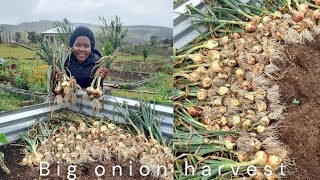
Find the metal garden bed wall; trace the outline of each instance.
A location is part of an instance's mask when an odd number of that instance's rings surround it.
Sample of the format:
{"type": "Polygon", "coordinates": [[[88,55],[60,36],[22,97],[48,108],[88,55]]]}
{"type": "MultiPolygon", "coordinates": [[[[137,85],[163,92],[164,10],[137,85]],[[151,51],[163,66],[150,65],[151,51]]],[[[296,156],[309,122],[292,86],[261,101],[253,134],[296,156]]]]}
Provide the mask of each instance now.
{"type": "MultiPolygon", "coordinates": [[[[7,112],[0,113],[0,132],[5,133],[9,142],[13,142],[20,139],[20,133],[28,130],[28,128],[34,124],[37,120],[41,120],[54,110],[58,112],[62,110],[62,108],[55,105],[51,101],[51,105],[48,103],[44,103],[15,110],[7,112]]],[[[118,122],[122,122],[123,118],[118,111],[114,108],[119,103],[127,103],[130,109],[134,109],[139,102],[135,100],[105,95],[104,98],[104,106],[100,113],[95,116],[100,117],[105,116],[118,122]]],[[[165,138],[171,138],[173,135],[173,108],[168,106],[158,105],[154,106],[156,116],[160,118],[161,122],[161,132],[165,138]]],[[[91,116],[93,112],[90,102],[79,105],[80,97],[78,100],[76,107],[70,109],[73,111],[79,112],[81,107],[81,112],[91,116]]]]}
{"type": "Polygon", "coordinates": [[[44,102],[46,98],[47,94],[47,93],[32,92],[32,91],[21,89],[13,87],[10,87],[5,85],[1,83],[0,84],[0,89],[1,89],[8,92],[20,94],[25,96],[29,98],[29,99],[33,99],[37,101],[42,101],[44,102]]]}

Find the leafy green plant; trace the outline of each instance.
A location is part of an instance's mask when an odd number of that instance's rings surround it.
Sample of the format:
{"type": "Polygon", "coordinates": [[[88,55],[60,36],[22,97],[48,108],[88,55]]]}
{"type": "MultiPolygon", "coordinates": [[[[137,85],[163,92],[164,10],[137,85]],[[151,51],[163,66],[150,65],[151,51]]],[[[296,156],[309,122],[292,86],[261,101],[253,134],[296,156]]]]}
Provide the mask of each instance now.
{"type": "Polygon", "coordinates": [[[145,48],[144,47],[143,52],[144,62],[148,56],[148,52],[147,48],[145,48]]]}
{"type": "Polygon", "coordinates": [[[113,47],[111,42],[107,41],[106,41],[103,47],[103,52],[105,56],[111,55],[114,51],[113,47]]]}
{"type": "Polygon", "coordinates": [[[19,74],[14,78],[14,82],[17,88],[28,90],[29,89],[28,86],[28,81],[27,81],[25,76],[23,74],[19,74]]]}
{"type": "MultiPolygon", "coordinates": [[[[12,173],[11,172],[5,164],[4,159],[4,153],[0,152],[0,166],[3,171],[8,174],[12,173]]],[[[0,143],[4,144],[8,143],[8,141],[5,134],[4,133],[0,133],[0,143]]]]}

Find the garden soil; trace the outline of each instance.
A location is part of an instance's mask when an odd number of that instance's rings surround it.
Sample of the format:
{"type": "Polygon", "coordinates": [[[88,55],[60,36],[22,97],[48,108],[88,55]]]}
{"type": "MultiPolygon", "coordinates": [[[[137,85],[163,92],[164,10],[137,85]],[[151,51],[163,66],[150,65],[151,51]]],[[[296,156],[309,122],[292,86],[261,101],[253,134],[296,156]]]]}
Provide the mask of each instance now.
{"type": "Polygon", "coordinates": [[[313,42],[302,45],[288,46],[284,51],[287,57],[288,62],[281,69],[279,78],[276,83],[280,85],[282,100],[286,108],[282,125],[280,129],[280,138],[286,146],[287,145],[291,153],[291,163],[295,165],[294,167],[287,170],[295,171],[295,174],[288,176],[286,180],[313,180],[320,179],[320,118],[318,117],[320,114],[320,38],[318,35],[313,42]],[[292,100],[296,100],[295,104],[292,100]]]}
{"type": "MultiPolygon", "coordinates": [[[[78,166],[75,173],[77,177],[76,179],[83,180],[97,180],[98,178],[95,174],[95,169],[99,164],[105,168],[105,172],[104,176],[101,176],[100,179],[117,180],[134,180],[138,179],[145,180],[153,180],[158,178],[147,176],[143,176],[139,174],[140,169],[140,165],[136,163],[132,162],[132,164],[128,163],[120,164],[115,161],[111,162],[88,164],[82,166],[78,166]],[[120,165],[122,168],[122,176],[119,176],[119,171],[115,171],[115,176],[112,175],[112,166],[120,165]],[[130,165],[132,168],[132,174],[130,177],[130,165]]],[[[0,180],[39,180],[40,172],[35,169],[28,166],[22,166],[18,164],[22,161],[23,156],[20,151],[22,148],[16,145],[5,145],[0,147],[0,151],[5,154],[5,159],[7,167],[11,170],[11,174],[5,174],[0,168],[0,180]]],[[[57,175],[57,164],[52,164],[49,168],[50,172],[49,176],[41,177],[42,180],[67,180],[68,165],[60,164],[60,176],[57,175]]],[[[98,170],[99,174],[103,171],[98,170]]]]}

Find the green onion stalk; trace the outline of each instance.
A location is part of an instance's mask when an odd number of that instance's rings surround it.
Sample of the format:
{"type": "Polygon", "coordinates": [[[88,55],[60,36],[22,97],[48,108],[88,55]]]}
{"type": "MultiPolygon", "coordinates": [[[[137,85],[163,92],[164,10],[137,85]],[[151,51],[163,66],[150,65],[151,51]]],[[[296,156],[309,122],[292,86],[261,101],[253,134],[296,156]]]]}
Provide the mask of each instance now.
{"type": "Polygon", "coordinates": [[[70,79],[71,78],[67,76],[64,66],[67,59],[70,58],[71,52],[71,48],[69,48],[64,45],[60,46],[56,46],[53,50],[53,70],[57,72],[62,73],[62,78],[60,78],[58,82],[54,82],[56,83],[56,87],[54,88],[54,92],[58,95],[65,93],[67,93],[63,91],[69,89],[70,85],[70,83],[68,82],[70,79]]]}
{"type": "Polygon", "coordinates": [[[34,159],[30,159],[36,164],[39,163],[43,160],[44,156],[43,154],[37,152],[38,142],[37,144],[37,139],[35,139],[31,137],[28,136],[26,132],[25,132],[21,133],[21,135],[22,140],[24,140],[27,145],[26,147],[29,151],[30,152],[31,152],[34,157],[34,159]]]}

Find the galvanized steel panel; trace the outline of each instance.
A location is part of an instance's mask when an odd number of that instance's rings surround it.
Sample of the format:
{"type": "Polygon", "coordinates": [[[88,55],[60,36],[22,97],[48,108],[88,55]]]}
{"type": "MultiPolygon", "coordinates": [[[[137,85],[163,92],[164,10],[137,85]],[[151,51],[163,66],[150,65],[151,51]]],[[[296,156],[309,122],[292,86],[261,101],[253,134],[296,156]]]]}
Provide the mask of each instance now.
{"type": "MultiPolygon", "coordinates": [[[[202,10],[204,9],[204,6],[201,0],[188,0],[190,1],[185,1],[185,3],[181,4],[176,7],[174,7],[174,13],[173,17],[174,21],[174,42],[173,47],[179,49],[191,42],[201,34],[192,26],[191,22],[191,18],[185,15],[181,14],[182,13],[186,13],[186,5],[191,4],[197,8],[197,9],[202,10]]],[[[200,26],[198,27],[202,32],[206,32],[208,28],[205,26],[200,26]]]]}

